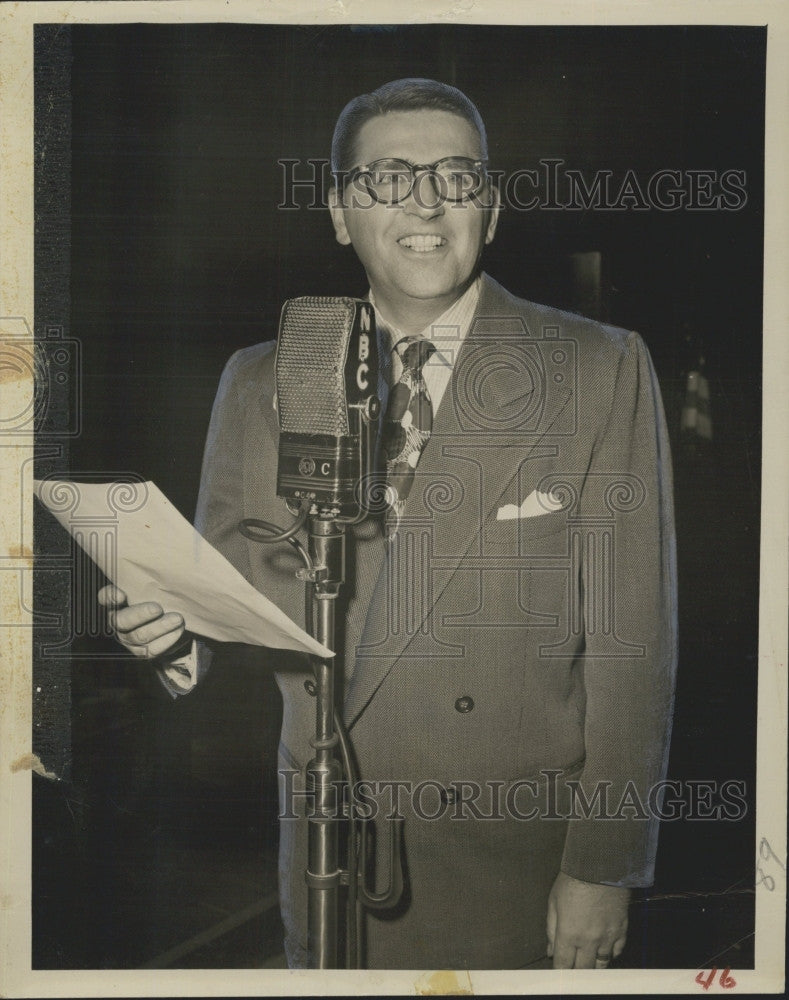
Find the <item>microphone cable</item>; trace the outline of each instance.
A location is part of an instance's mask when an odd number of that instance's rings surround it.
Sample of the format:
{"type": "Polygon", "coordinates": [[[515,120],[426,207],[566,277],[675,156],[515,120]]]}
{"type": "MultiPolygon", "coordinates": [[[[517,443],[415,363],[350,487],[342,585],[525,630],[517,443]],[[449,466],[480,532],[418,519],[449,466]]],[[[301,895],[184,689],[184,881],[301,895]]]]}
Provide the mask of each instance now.
{"type": "Polygon", "coordinates": [[[277,543],[283,541],[288,541],[296,547],[293,538],[305,523],[307,516],[307,506],[301,505],[297,516],[291,526],[285,529],[264,520],[253,518],[246,518],[239,522],[238,529],[242,535],[248,539],[266,544],[277,543]],[[262,531],[269,534],[258,534],[262,531]]]}

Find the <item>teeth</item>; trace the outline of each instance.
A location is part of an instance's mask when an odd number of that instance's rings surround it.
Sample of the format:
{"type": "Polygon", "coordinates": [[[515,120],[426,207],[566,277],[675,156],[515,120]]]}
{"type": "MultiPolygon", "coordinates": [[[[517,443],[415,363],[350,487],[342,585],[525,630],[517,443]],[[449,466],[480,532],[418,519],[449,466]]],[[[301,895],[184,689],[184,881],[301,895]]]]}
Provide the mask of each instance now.
{"type": "Polygon", "coordinates": [[[398,242],[401,245],[418,252],[427,252],[435,249],[443,245],[446,241],[442,237],[433,235],[412,235],[401,238],[398,242]]]}

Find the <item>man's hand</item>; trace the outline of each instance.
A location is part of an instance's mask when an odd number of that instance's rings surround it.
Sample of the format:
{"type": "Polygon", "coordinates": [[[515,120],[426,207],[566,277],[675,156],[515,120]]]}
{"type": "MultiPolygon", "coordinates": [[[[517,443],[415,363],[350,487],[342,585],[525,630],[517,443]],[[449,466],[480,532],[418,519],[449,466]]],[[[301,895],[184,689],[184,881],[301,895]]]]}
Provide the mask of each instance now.
{"type": "Polygon", "coordinates": [[[165,613],[159,604],[149,602],[128,606],[126,594],[110,584],[102,588],[97,595],[99,604],[109,609],[107,619],[120,643],[138,657],[148,659],[159,657],[168,652],[175,652],[175,648],[184,635],[185,629],[183,617],[177,613],[165,613]]]}
{"type": "Polygon", "coordinates": [[[618,957],[624,948],[628,923],[629,889],[580,881],[560,871],[549,895],[547,920],[548,956],[553,958],[554,968],[606,968],[612,958],[618,957]]]}

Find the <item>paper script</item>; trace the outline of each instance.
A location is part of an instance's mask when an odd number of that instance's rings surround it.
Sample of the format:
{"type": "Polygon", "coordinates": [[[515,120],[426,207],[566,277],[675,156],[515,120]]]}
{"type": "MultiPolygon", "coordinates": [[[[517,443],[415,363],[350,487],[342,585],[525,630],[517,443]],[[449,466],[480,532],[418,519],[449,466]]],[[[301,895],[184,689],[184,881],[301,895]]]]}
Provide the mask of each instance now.
{"type": "Polygon", "coordinates": [[[214,547],[210,545],[151,482],[84,483],[61,480],[34,481],[34,493],[108,578],[127,595],[129,605],[153,600],[166,611],[181,613],[187,630],[193,634],[226,642],[243,643],[300,651],[323,657],[335,655],[298,626],[272,602],[254,588],[214,547]]]}

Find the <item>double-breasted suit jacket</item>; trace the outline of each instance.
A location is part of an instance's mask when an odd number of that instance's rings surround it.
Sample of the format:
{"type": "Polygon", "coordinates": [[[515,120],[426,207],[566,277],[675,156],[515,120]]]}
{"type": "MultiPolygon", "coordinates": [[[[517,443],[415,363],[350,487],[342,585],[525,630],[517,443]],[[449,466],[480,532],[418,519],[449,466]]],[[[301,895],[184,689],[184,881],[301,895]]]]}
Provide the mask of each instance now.
{"type": "MultiPolygon", "coordinates": [[[[382,820],[394,811],[403,816],[406,892],[395,910],[367,918],[366,961],[369,968],[513,968],[544,956],[546,900],[559,868],[578,879],[635,887],[651,884],[656,850],[655,798],[666,768],[676,661],[675,559],[670,457],[658,386],[650,358],[640,336],[515,298],[485,274],[475,318],[460,350],[394,540],[386,542],[376,521],[364,523],[349,542],[349,571],[337,642],[343,655],[343,711],[361,776],[382,820]]],[[[239,520],[253,516],[284,524],[289,516],[276,494],[277,436],[273,370],[273,342],[235,353],[223,374],[207,440],[196,526],[250,581],[297,621],[302,621],[303,591],[289,547],[256,545],[238,533],[239,520]]],[[[264,649],[246,652],[275,673],[285,703],[280,751],[283,799],[298,784],[293,775],[310,759],[316,701],[304,685],[313,674],[302,654],[264,649]]],[[[303,965],[306,945],[306,831],[302,819],[281,819],[280,884],[289,962],[303,965]]],[[[232,666],[233,649],[214,653],[232,666]]],[[[283,802],[283,816],[293,815],[293,802],[283,802]]]]}

